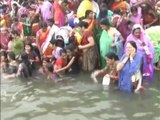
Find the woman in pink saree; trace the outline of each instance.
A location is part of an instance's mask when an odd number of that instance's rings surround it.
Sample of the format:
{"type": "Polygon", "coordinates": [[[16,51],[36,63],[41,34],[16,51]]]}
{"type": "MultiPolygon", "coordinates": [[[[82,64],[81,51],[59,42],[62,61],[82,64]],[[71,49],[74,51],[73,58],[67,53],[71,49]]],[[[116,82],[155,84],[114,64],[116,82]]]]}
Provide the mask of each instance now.
{"type": "Polygon", "coordinates": [[[62,0],[55,0],[54,3],[54,18],[55,24],[59,27],[63,26],[65,23],[65,12],[64,7],[66,7],[68,3],[66,2],[68,1],[62,0]]]}
{"type": "Polygon", "coordinates": [[[142,63],[143,65],[142,70],[143,68],[142,72],[143,76],[144,79],[148,80],[152,79],[153,75],[153,72],[154,68],[153,64],[154,58],[153,60],[154,54],[154,48],[152,43],[149,37],[144,31],[140,24],[135,24],[132,29],[132,33],[127,37],[126,44],[129,41],[135,41],[137,46],[138,51],[140,51],[143,57],[143,63],[142,63]]]}

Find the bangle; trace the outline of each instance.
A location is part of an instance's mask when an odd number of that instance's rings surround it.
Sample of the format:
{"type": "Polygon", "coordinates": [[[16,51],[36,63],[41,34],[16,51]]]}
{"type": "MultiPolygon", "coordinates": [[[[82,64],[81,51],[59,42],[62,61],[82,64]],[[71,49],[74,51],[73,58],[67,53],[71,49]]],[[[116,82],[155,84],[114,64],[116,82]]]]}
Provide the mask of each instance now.
{"type": "Polygon", "coordinates": [[[124,64],[127,62],[128,58],[129,57],[125,57],[123,61],[121,62],[124,64]]]}

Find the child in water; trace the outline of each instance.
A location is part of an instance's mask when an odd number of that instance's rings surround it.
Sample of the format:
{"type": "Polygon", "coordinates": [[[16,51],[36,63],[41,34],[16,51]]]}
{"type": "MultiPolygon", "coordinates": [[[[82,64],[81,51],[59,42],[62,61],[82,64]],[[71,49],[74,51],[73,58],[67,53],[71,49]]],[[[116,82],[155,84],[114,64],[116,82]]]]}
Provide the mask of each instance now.
{"type": "Polygon", "coordinates": [[[56,82],[57,75],[58,74],[54,73],[54,68],[52,64],[50,63],[49,62],[46,66],[47,71],[46,69],[47,79],[50,80],[54,80],[56,82]]]}
{"type": "Polygon", "coordinates": [[[106,61],[107,65],[104,69],[100,70],[98,70],[94,71],[91,75],[91,78],[95,81],[93,82],[98,83],[98,81],[96,77],[101,76],[103,76],[103,83],[101,84],[106,85],[110,85],[110,83],[117,83],[118,77],[118,73],[116,69],[118,58],[118,56],[114,53],[111,52],[107,54],[106,57],[106,61]]]}
{"type": "Polygon", "coordinates": [[[6,72],[7,70],[7,55],[6,51],[1,51],[0,54],[1,59],[0,62],[0,67],[2,72],[6,72]]]}

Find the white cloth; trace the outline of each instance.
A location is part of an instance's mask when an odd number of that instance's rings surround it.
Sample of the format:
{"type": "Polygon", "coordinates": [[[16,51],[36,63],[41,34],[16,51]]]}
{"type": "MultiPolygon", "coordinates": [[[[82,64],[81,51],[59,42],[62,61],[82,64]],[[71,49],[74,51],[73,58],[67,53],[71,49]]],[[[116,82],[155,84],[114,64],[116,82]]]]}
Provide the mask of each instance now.
{"type": "MultiPolygon", "coordinates": [[[[42,44],[41,48],[42,48],[42,52],[44,53],[45,52],[49,44],[52,37],[54,35],[54,32],[55,34],[59,31],[59,27],[55,25],[52,25],[51,29],[50,30],[44,43],[42,44]]],[[[56,36],[56,35],[55,36],[56,36]]]]}
{"type": "Polygon", "coordinates": [[[59,31],[57,32],[56,36],[59,35],[63,37],[65,45],[66,44],[68,44],[69,40],[70,33],[72,32],[72,28],[68,25],[69,26],[64,26],[60,27],[59,31]]]}
{"type": "Polygon", "coordinates": [[[108,86],[110,83],[110,77],[106,75],[103,77],[102,85],[108,86]]]}

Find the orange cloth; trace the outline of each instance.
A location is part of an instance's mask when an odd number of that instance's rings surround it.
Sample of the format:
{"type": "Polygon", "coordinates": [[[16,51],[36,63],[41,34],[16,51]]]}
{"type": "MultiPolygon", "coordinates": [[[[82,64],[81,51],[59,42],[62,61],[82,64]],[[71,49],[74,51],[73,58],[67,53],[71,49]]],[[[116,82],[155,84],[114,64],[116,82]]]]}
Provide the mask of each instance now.
{"type": "MultiPolygon", "coordinates": [[[[37,33],[37,36],[39,36],[39,43],[41,48],[42,45],[45,41],[50,30],[50,28],[46,28],[48,29],[44,32],[43,32],[41,28],[37,33]]],[[[52,54],[52,50],[49,46],[43,54],[46,56],[51,55],[52,54]]]]}
{"type": "Polygon", "coordinates": [[[113,12],[116,8],[120,8],[122,10],[127,10],[127,3],[125,1],[121,0],[119,2],[115,2],[113,3],[111,8],[113,12]]]}

